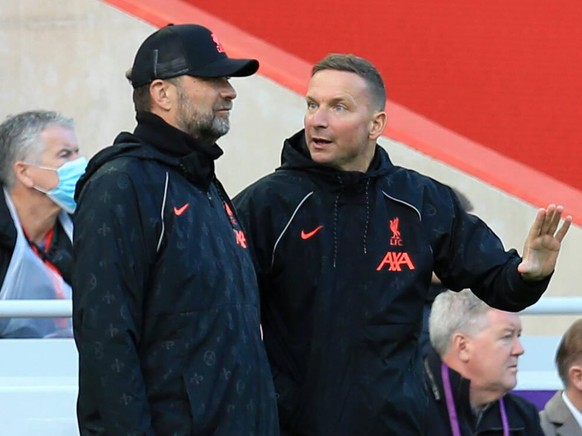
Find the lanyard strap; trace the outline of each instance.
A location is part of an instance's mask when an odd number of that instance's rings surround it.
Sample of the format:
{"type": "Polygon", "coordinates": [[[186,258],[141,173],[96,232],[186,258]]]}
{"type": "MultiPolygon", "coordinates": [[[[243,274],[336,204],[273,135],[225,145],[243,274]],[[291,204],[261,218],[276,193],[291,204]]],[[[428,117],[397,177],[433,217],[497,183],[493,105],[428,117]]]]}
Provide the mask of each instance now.
{"type": "Polygon", "coordinates": [[[443,363],[441,363],[441,375],[443,383],[445,394],[446,402],[448,413],[452,434],[452,436],[461,436],[461,435],[456,409],[453,398],[452,391],[450,383],[448,367],[443,363]]]}
{"type": "Polygon", "coordinates": [[[503,398],[499,398],[499,404],[502,423],[503,429],[503,436],[509,436],[509,427],[508,420],[505,407],[503,398]]]}
{"type": "MultiPolygon", "coordinates": [[[[448,412],[452,436],[461,436],[459,422],[453,397],[448,368],[444,363],[441,363],[441,373],[445,394],[446,403],[448,412]]],[[[508,420],[503,398],[499,398],[499,402],[500,412],[503,430],[503,436],[509,436],[509,427],[508,420]]]]}

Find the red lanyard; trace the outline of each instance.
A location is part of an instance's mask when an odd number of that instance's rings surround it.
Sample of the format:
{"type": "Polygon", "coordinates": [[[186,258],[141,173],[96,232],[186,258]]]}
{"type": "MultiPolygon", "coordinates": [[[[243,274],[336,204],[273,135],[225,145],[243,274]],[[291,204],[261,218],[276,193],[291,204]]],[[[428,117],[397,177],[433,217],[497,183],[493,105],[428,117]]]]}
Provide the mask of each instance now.
{"type": "MultiPolygon", "coordinates": [[[[451,429],[453,436],[461,436],[459,422],[453,397],[448,368],[444,363],[441,363],[441,374],[444,388],[447,407],[451,429]]],[[[509,436],[509,426],[506,411],[504,404],[503,398],[499,398],[499,403],[501,418],[503,429],[503,436],[509,436]]]]}
{"type": "MultiPolygon", "coordinates": [[[[42,249],[35,243],[29,239],[23,228],[23,231],[33,251],[51,271],[55,272],[57,275],[62,276],[60,271],[58,269],[47,257],[45,253],[48,253],[52,244],[54,236],[54,228],[52,228],[46,235],[44,239],[44,248],[42,249]]],[[[64,293],[62,293],[62,288],[56,291],[56,298],[64,298],[64,293]],[[60,292],[63,295],[59,295],[59,290],[60,292]]]]}
{"type": "MultiPolygon", "coordinates": [[[[29,242],[32,250],[46,266],[48,268],[57,275],[62,278],[61,273],[55,265],[47,259],[45,253],[48,252],[52,244],[54,237],[54,227],[45,235],[44,241],[44,254],[36,244],[29,239],[23,228],[23,232],[29,242]]],[[[56,299],[65,299],[65,294],[60,282],[51,275],[50,276],[54,286],[55,296],[56,299]]],[[[58,328],[66,328],[68,325],[68,318],[56,318],[54,321],[58,328]]]]}

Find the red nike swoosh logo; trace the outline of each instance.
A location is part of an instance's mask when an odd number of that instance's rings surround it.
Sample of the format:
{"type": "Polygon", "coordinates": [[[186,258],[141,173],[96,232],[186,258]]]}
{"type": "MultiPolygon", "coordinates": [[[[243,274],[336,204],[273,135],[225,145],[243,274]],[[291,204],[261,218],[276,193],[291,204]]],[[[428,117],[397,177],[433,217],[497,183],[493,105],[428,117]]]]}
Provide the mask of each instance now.
{"type": "Polygon", "coordinates": [[[320,230],[325,226],[321,225],[319,226],[310,232],[305,232],[303,229],[301,232],[301,238],[304,240],[306,240],[312,237],[320,230]]]}
{"type": "Polygon", "coordinates": [[[189,203],[187,203],[182,206],[183,207],[178,208],[174,207],[174,212],[176,216],[179,216],[183,214],[189,206],[189,203]]]}

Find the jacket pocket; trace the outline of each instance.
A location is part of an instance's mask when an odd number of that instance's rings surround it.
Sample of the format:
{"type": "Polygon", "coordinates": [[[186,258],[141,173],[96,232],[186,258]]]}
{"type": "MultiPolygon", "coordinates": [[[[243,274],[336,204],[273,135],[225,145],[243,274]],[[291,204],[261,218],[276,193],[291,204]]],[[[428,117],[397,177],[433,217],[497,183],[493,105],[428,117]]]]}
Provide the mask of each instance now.
{"type": "MultiPolygon", "coordinates": [[[[213,380],[205,374],[196,372],[183,375],[183,380],[189,403],[191,415],[192,427],[195,431],[197,435],[206,435],[214,434],[214,432],[219,425],[220,419],[220,402],[223,401],[220,387],[213,385],[213,380]]],[[[225,406],[227,409],[235,406],[225,406]]]]}

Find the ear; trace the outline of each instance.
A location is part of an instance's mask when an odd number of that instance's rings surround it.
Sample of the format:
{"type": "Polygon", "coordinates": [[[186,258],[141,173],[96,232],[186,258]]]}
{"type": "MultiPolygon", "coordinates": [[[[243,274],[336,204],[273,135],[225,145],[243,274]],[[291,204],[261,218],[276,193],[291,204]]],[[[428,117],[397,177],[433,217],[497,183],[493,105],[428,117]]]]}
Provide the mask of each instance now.
{"type": "Polygon", "coordinates": [[[386,112],[382,111],[383,112],[378,112],[374,113],[371,122],[370,120],[369,137],[370,139],[375,141],[379,137],[380,137],[383,132],[387,122],[387,116],[386,112]]]}
{"type": "Polygon", "coordinates": [[[454,351],[460,361],[466,362],[470,359],[471,351],[471,346],[470,341],[468,337],[461,333],[455,333],[452,339],[451,350],[454,351]]]}
{"type": "Polygon", "coordinates": [[[149,88],[150,95],[153,106],[160,109],[164,111],[170,111],[174,105],[175,99],[176,93],[177,95],[176,87],[170,83],[163,80],[157,79],[150,83],[149,88]]]}
{"type": "Polygon", "coordinates": [[[25,186],[31,189],[34,185],[34,182],[31,176],[30,165],[22,161],[16,161],[13,165],[13,170],[15,175],[15,179],[17,180],[25,186]]]}
{"type": "Polygon", "coordinates": [[[577,365],[574,365],[569,368],[568,372],[568,376],[569,384],[575,387],[578,391],[582,391],[582,367],[577,365]]]}

